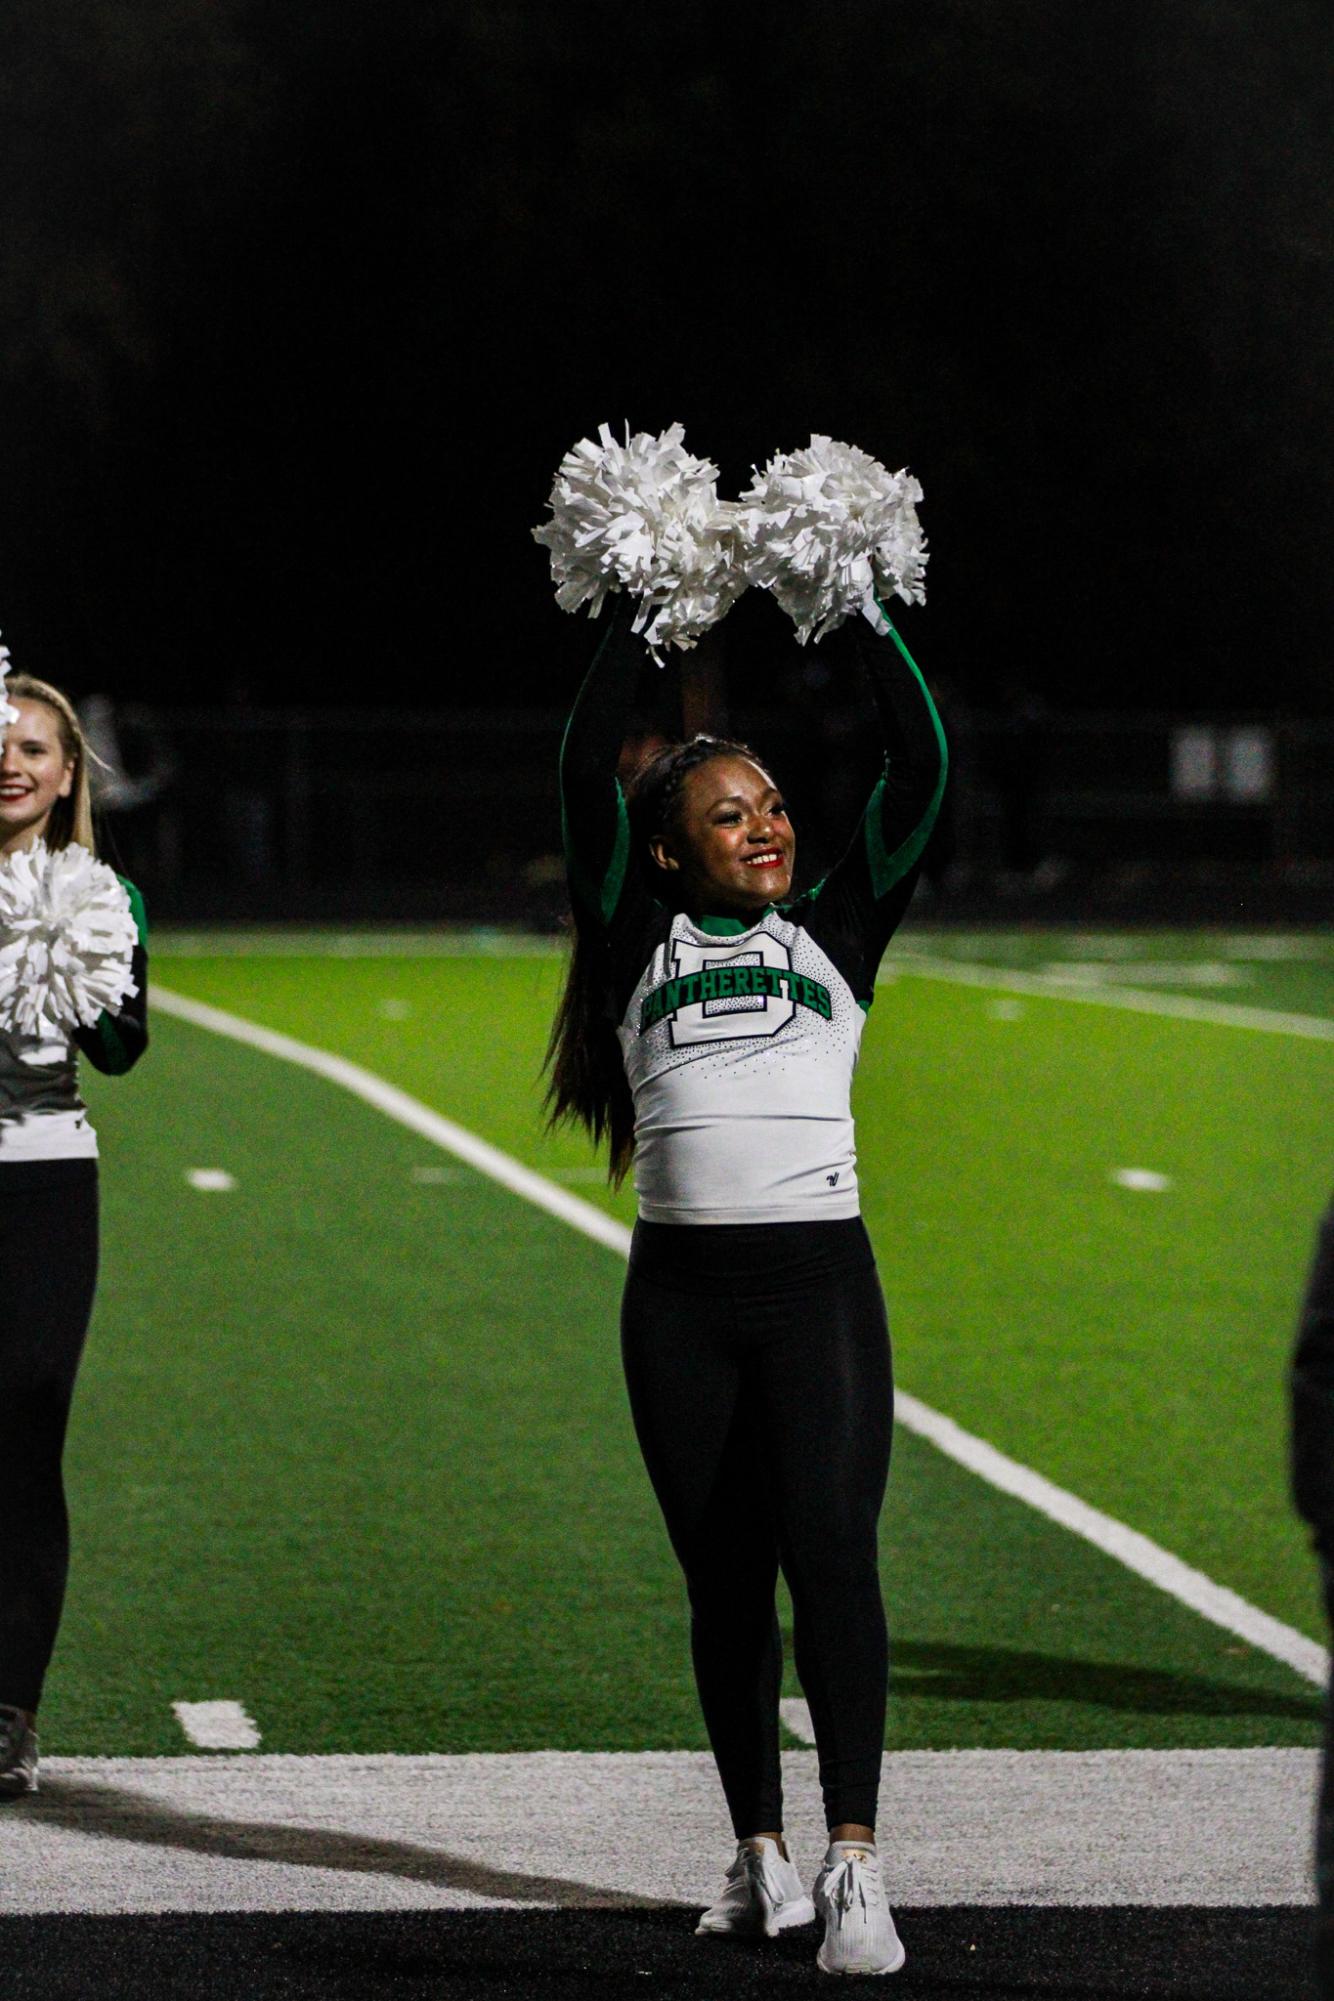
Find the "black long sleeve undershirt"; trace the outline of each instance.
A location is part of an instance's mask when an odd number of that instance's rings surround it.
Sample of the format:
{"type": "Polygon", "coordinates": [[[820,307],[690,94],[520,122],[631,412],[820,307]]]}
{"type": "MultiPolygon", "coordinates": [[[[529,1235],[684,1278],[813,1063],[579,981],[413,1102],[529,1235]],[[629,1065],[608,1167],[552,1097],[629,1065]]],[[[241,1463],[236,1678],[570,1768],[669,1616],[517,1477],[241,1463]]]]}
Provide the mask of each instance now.
{"type": "Polygon", "coordinates": [[[615,599],[595,656],[575,701],[562,743],[560,765],[563,838],[572,896],[578,914],[610,926],[624,886],[629,859],[627,805],[616,773],[648,649],[632,629],[636,603],[623,593],[615,599]]]}

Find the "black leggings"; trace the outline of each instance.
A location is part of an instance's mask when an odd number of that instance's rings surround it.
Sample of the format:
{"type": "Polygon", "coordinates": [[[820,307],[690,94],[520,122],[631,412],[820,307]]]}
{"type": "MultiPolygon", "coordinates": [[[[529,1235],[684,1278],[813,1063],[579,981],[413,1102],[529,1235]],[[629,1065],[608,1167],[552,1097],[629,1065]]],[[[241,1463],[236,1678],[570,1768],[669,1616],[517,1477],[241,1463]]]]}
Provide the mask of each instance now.
{"type": "Polygon", "coordinates": [[[780,1563],[793,1599],[795,1660],[812,1715],[828,1824],[875,1824],[886,1703],[887,1641],[877,1562],[877,1523],[889,1468],[893,1394],[887,1318],[869,1241],[860,1218],[837,1222],[699,1227],[637,1224],[622,1309],[623,1354],[633,1416],[643,1455],[686,1579],[692,1614],[692,1653],[701,1703],[737,1838],[783,1827],[778,1712],[782,1658],[774,1594],[780,1563]]]}
{"type": "Polygon", "coordinates": [[[0,1441],[0,1703],[36,1710],[61,1618],[68,1566],[69,1536],[61,1463],[73,1387],[91,1313],[97,1270],[98,1192],[96,1160],[0,1163],[0,1408],[3,1412],[3,1437],[0,1441]]]}

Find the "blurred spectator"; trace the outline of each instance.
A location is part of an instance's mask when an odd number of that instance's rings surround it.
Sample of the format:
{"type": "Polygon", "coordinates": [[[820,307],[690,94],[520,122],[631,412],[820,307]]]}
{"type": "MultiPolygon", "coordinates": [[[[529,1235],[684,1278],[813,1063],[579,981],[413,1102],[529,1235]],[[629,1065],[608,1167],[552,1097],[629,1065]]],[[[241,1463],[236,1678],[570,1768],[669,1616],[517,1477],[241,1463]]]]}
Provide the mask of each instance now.
{"type": "Polygon", "coordinates": [[[986,734],[986,773],[996,793],[1000,816],[998,861],[1002,886],[1047,888],[1059,879],[1062,869],[1047,852],[1044,822],[1049,776],[1049,711],[1044,701],[1015,674],[1006,674],[999,683],[995,707],[986,734]]]}
{"type": "MultiPolygon", "coordinates": [[[[252,728],[257,708],[255,688],[243,673],[234,673],[226,682],[227,728],[223,741],[230,747],[221,776],[218,829],[221,849],[229,879],[239,895],[241,908],[271,893],[279,871],[278,774],[269,762],[270,748],[252,728]]],[[[287,793],[289,818],[300,810],[294,802],[305,797],[309,781],[306,766],[308,732],[293,715],[286,737],[287,768],[281,780],[287,793]]]]}
{"type": "Polygon", "coordinates": [[[129,708],[118,713],[111,696],[93,692],[77,706],[89,754],[89,772],[92,803],[100,840],[104,840],[110,860],[140,883],[156,884],[163,874],[158,839],[158,805],[173,781],[177,761],[157,729],[148,724],[141,713],[129,708]]]}
{"type": "MultiPolygon", "coordinates": [[[[1303,1304],[1292,1371],[1292,1472],[1294,1500],[1300,1513],[1313,1529],[1329,1623],[1334,1630],[1334,1204],[1332,1200],[1319,1229],[1315,1256],[1303,1304]]],[[[1317,1920],[1317,1963],[1320,1994],[1334,1998],[1334,1700],[1327,1703],[1325,1744],[1317,1814],[1316,1844],[1317,1920]]]]}

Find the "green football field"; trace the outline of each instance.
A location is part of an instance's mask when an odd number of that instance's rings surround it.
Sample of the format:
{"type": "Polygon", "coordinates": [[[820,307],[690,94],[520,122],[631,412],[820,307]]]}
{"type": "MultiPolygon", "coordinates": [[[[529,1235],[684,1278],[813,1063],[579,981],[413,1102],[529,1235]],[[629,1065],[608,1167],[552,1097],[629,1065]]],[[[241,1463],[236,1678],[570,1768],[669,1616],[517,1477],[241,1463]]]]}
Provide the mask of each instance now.
{"type": "MultiPolygon", "coordinates": [[[[700,1748],[681,1585],[638,1460],[618,1372],[619,1257],[322,1076],[158,1010],[149,1055],[128,1080],[86,1079],[103,1152],[104,1274],[68,1452],[76,1550],[69,1606],[44,1710],[44,1745],[64,1754],[186,1751],[173,1701],[239,1701],[272,1752],[700,1748]]],[[[932,933],[903,936],[868,1021],[856,1097],[865,1212],[880,1254],[902,1388],[1303,1633],[1322,1638],[1312,1563],[1285,1494],[1285,1368],[1316,1221],[1330,1191],[1334,1048],[1334,941],[1327,935],[932,933]]],[[[1318,1740],[1319,1698],[1311,1683],[900,1429],[883,1526],[883,1568],[893,1639],[892,1748],[1306,1745],[1318,1740]]],[[[351,1060],[624,1222],[633,1199],[609,1195],[581,1138],[542,1131],[539,1074],[561,963],[539,940],[279,936],[154,940],[159,984],[351,1060]]]]}

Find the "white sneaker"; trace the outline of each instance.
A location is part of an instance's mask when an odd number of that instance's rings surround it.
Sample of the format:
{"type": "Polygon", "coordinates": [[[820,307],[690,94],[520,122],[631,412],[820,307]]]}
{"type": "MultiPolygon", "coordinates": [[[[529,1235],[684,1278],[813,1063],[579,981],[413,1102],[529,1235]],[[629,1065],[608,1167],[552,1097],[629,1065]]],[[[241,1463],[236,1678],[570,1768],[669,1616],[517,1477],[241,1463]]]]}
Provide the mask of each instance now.
{"type": "Polygon", "coordinates": [[[28,1724],[24,1712],[6,1705],[0,1705],[0,1797],[12,1797],[37,1792],[38,1740],[36,1731],[28,1724]]]}
{"type": "Polygon", "coordinates": [[[832,1843],[813,1887],[814,1906],[825,1923],[824,1937],[817,1956],[817,1968],[826,1973],[852,1975],[893,1973],[903,1966],[907,1955],[896,1931],[884,1892],[877,1849],[850,1840],[832,1843]]]}
{"type": "Polygon", "coordinates": [[[718,1901],[703,1913],[696,1927],[697,1934],[724,1934],[771,1937],[791,1927],[804,1925],[814,1921],[815,1909],[794,1864],[771,1838],[760,1836],[739,1842],[735,1861],[728,1867],[724,1892],[718,1901]]]}

